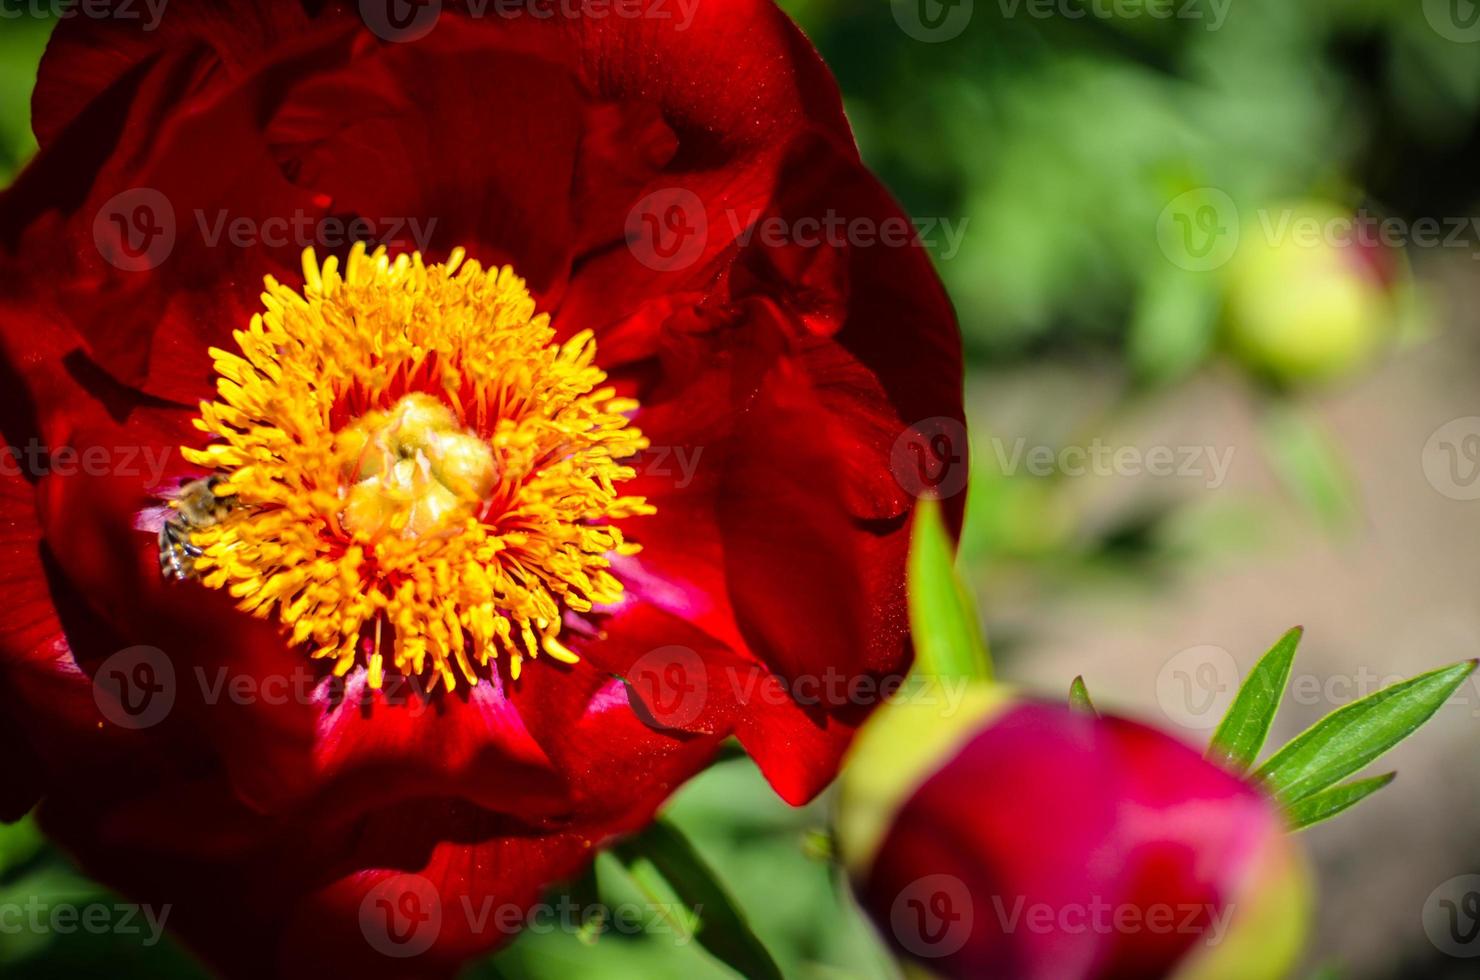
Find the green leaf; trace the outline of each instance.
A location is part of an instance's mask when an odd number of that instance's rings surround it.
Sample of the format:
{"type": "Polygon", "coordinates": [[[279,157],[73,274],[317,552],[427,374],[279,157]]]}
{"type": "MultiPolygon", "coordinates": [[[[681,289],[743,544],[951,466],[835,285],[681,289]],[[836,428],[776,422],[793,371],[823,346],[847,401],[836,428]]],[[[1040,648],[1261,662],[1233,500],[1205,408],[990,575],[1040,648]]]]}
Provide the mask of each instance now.
{"type": "Polygon", "coordinates": [[[928,676],[990,680],[992,675],[990,656],[972,602],[955,569],[955,548],[945,528],[938,502],[923,498],[917,507],[909,563],[909,609],[919,672],[928,676]]]}
{"type": "Polygon", "coordinates": [[[592,947],[596,944],[606,925],[606,916],[608,911],[601,901],[600,885],[597,864],[593,862],[583,875],[582,875],[569,886],[568,894],[577,908],[585,910],[594,910],[591,917],[582,921],[576,933],[576,938],[583,945],[592,947]]]}
{"type": "Polygon", "coordinates": [[[659,819],[639,836],[622,842],[613,848],[615,855],[628,866],[645,861],[654,868],[677,897],[698,918],[695,937],[709,953],[744,977],[760,980],[783,980],[781,971],[715,874],[682,833],[670,823],[659,819]]]}
{"type": "Polygon", "coordinates": [[[1356,487],[1341,450],[1317,420],[1297,407],[1278,403],[1270,406],[1263,420],[1263,437],[1272,468],[1291,493],[1323,523],[1328,531],[1338,532],[1352,527],[1360,509],[1356,496],[1356,487]]]}
{"type": "Polygon", "coordinates": [[[1348,809],[1390,784],[1396,777],[1396,772],[1346,783],[1314,794],[1287,808],[1286,814],[1291,830],[1299,830],[1331,818],[1348,809]]]}
{"type": "Polygon", "coordinates": [[[1076,712],[1098,718],[1098,712],[1091,699],[1086,685],[1082,676],[1077,676],[1071,684],[1069,694],[1069,702],[1071,709],[1076,712]]]}
{"type": "Polygon", "coordinates": [[[1434,714],[1475,669],[1479,661],[1470,661],[1437,670],[1392,686],[1335,711],[1275,754],[1255,775],[1286,807],[1324,790],[1363,767],[1414,732],[1434,714]]]}
{"type": "Polygon", "coordinates": [[[11,873],[32,861],[44,849],[45,841],[32,818],[28,816],[16,823],[9,825],[0,825],[0,881],[5,880],[11,873]]]}
{"type": "Polygon", "coordinates": [[[30,121],[30,103],[38,66],[52,28],[52,19],[30,16],[17,18],[12,16],[5,19],[5,26],[0,31],[0,187],[5,186],[13,175],[37,151],[30,121]]]}
{"type": "Polygon", "coordinates": [[[1297,648],[1303,635],[1303,628],[1297,627],[1288,632],[1266,653],[1246,679],[1213,737],[1207,755],[1209,760],[1241,774],[1253,764],[1264,744],[1287,686],[1297,648]]]}

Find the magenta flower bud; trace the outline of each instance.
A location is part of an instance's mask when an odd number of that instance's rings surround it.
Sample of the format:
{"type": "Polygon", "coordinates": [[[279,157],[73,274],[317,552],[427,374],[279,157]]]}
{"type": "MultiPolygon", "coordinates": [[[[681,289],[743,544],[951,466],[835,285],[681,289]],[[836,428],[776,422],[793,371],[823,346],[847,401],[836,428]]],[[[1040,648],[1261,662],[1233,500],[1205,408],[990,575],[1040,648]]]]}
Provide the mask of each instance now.
{"type": "Polygon", "coordinates": [[[1245,980],[1285,976],[1298,954],[1307,922],[1308,890],[1304,865],[1275,806],[1258,788],[1203,759],[1195,750],[1157,731],[1129,721],[1076,714],[1063,707],[1012,700],[999,689],[977,689],[952,716],[944,695],[893,705],[866,728],[844,776],[838,836],[860,900],[893,948],[931,974],[945,977],[1073,980],[1077,978],[1235,977],[1245,980]]]}

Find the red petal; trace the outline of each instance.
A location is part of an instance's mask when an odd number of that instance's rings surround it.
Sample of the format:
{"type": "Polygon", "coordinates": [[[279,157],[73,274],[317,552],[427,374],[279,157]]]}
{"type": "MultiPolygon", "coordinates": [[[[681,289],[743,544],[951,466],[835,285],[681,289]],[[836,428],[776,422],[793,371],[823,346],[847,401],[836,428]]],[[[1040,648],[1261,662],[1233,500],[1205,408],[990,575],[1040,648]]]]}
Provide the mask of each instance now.
{"type": "Polygon", "coordinates": [[[12,470],[21,470],[31,457],[6,445],[0,458],[0,473],[0,592],[6,596],[5,616],[0,621],[0,712],[14,733],[3,742],[11,748],[17,782],[0,791],[0,820],[16,816],[30,806],[49,780],[94,767],[104,767],[130,748],[114,732],[104,731],[90,680],[74,659],[68,633],[109,644],[113,635],[103,627],[58,574],[44,547],[36,515],[34,488],[12,470]]]}
{"type": "Polygon", "coordinates": [[[208,53],[209,63],[198,84],[177,93],[182,98],[198,93],[206,84],[240,76],[254,68],[273,47],[301,36],[310,20],[295,4],[264,5],[253,0],[221,0],[173,9],[152,24],[144,4],[136,8],[137,17],[66,17],[57,24],[40,67],[32,105],[33,124],[39,144],[47,147],[90,102],[134,68],[168,50],[197,47],[208,53]]]}
{"type": "Polygon", "coordinates": [[[302,79],[283,93],[265,134],[279,163],[297,184],[322,192],[334,214],[364,216],[396,252],[418,250],[441,256],[460,245],[487,265],[511,264],[540,296],[564,281],[573,237],[571,189],[586,105],[568,70],[549,61],[516,51],[497,52],[488,46],[470,47],[472,31],[452,31],[453,21],[422,44],[390,46],[358,60],[353,72],[329,72],[302,79]]]}
{"type": "MultiPolygon", "coordinates": [[[[549,885],[577,874],[611,838],[647,824],[663,796],[658,786],[629,787],[599,820],[535,826],[446,799],[423,799],[385,808],[349,824],[256,815],[222,793],[220,784],[204,781],[163,786],[139,785],[137,797],[109,800],[94,792],[84,801],[52,800],[43,805],[42,823],[50,835],[72,851],[99,879],[155,911],[169,907],[169,929],[226,976],[322,977],[330,968],[369,977],[442,976],[452,974],[464,961],[507,942],[522,927],[525,914],[549,885]]],[[[682,778],[673,773],[659,780],[664,786],[682,778]]]]}
{"type": "Polygon", "coordinates": [[[626,18],[553,18],[561,28],[575,32],[587,77],[601,94],[610,99],[655,101],[682,138],[690,135],[720,144],[770,144],[797,127],[812,123],[823,126],[840,139],[852,141],[836,84],[813,46],[771,0],[729,0],[724,5],[674,3],[669,0],[644,0],[639,15],[626,18]],[[692,14],[692,22],[684,23],[683,14],[692,14]]]}
{"type": "Polygon", "coordinates": [[[1010,709],[977,734],[917,790],[896,816],[861,890],[866,904],[892,940],[945,976],[1046,978],[1157,977],[1167,975],[1237,895],[1262,848],[1280,845],[1285,831],[1272,805],[1260,792],[1169,737],[1134,723],[1074,715],[1061,707],[1029,704],[1010,709]],[[1175,911],[1174,928],[1116,928],[1107,916],[1135,914],[1138,926],[1159,906],[1175,911]]]}
{"type": "Polygon", "coordinates": [[[36,271],[26,280],[6,283],[7,296],[54,311],[53,322],[65,325],[86,344],[90,358],[116,380],[187,407],[212,391],[207,345],[231,346],[230,331],[245,326],[256,309],[263,275],[296,270],[301,247],[286,242],[281,248],[237,248],[230,244],[228,222],[244,218],[260,229],[264,218],[300,213],[318,215],[310,192],[293,187],[280,172],[260,133],[258,100],[280,80],[270,72],[256,79],[255,86],[227,94],[207,112],[182,117],[168,113],[178,87],[201,68],[197,51],[185,49],[138,69],[89,106],[75,124],[47,147],[0,200],[0,237],[18,245],[24,264],[36,271]]]}
{"type": "Polygon", "coordinates": [[[900,497],[928,490],[941,495],[955,525],[964,504],[967,461],[962,396],[963,354],[954,312],[913,222],[872,174],[857,164],[850,150],[815,132],[801,135],[790,144],[777,176],[775,199],[757,223],[779,222],[790,234],[778,245],[759,232],[737,257],[733,288],[736,300],[768,303],[805,352],[805,364],[834,428],[822,438],[847,448],[848,486],[854,489],[858,515],[877,519],[895,516],[904,510],[900,497]],[[908,472],[898,472],[897,444],[913,426],[948,434],[950,445],[932,484],[924,486],[908,472]]]}
{"type": "MultiPolygon", "coordinates": [[[[486,5],[478,6],[486,15],[472,20],[491,33],[519,35],[527,47],[577,52],[593,90],[610,99],[657,101],[667,115],[687,127],[737,140],[768,141],[805,116],[842,135],[848,132],[835,82],[811,45],[771,0],[733,0],[721,8],[647,0],[644,9],[628,16],[567,18],[503,17],[486,5]]],[[[255,70],[273,50],[294,43],[317,23],[336,30],[353,22],[367,41],[373,39],[360,20],[331,4],[315,19],[293,3],[266,7],[251,0],[225,0],[171,13],[154,26],[145,19],[68,17],[58,24],[40,70],[33,110],[39,139],[44,146],[93,99],[131,69],[167,50],[196,46],[210,54],[212,88],[255,70]]],[[[429,33],[407,46],[438,43],[442,34],[460,28],[457,3],[448,2],[442,19],[429,33]]],[[[200,88],[180,92],[182,98],[201,94],[200,88]]]]}
{"type": "Polygon", "coordinates": [[[527,663],[519,681],[514,682],[513,700],[532,733],[565,779],[574,813],[593,820],[626,806],[631,799],[649,796],[663,799],[707,765],[715,753],[723,734],[695,736],[649,726],[635,709],[624,684],[592,661],[566,667],[550,662],[527,663]]]}
{"type": "Polygon", "coordinates": [[[627,522],[628,535],[643,543],[643,552],[618,566],[632,596],[603,626],[605,637],[582,645],[582,651],[604,669],[627,676],[641,658],[670,646],[690,647],[700,655],[705,712],[681,727],[697,731],[737,731],[783,797],[803,803],[829,782],[854,728],[878,702],[877,683],[908,668],[903,582],[908,519],[868,523],[855,512],[848,483],[850,447],[817,436],[832,422],[828,409],[816,400],[799,360],[769,361],[753,347],[694,375],[679,368],[665,374],[692,380],[643,410],[638,423],[667,456],[645,455],[632,488],[655,502],[657,515],[627,522]]]}

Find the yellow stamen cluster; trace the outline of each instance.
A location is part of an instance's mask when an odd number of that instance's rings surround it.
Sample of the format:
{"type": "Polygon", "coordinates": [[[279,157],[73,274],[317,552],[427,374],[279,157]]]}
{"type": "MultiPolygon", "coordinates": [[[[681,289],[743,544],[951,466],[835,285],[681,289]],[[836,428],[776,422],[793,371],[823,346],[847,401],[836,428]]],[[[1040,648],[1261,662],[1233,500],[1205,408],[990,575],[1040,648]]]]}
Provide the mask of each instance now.
{"type": "Polygon", "coordinates": [[[559,641],[564,611],[584,612],[619,599],[623,585],[609,572],[610,556],[636,551],[610,522],[654,511],[641,497],[619,496],[614,485],[635,475],[623,462],[648,445],[626,417],[638,406],[608,387],[588,331],[557,344],[547,315],[538,315],[524,282],[508,268],[485,269],[458,250],[442,265],[355,247],[342,273],[332,256],[320,267],[311,249],[304,256],[305,289],[300,293],[268,277],[263,313],[234,335],[242,353],[213,349],[219,399],[202,404],[196,427],[216,438],[203,449],[184,448],[186,458],[223,478],[214,491],[233,505],[220,523],[194,530],[195,570],[207,587],[225,589],[256,617],[278,617],[295,645],[308,645],[341,676],[363,662],[372,688],[381,687],[387,659],[406,676],[427,673],[451,690],[459,676],[471,684],[501,651],[516,678],[523,658],[545,654],[570,663],[577,658],[559,641]]]}

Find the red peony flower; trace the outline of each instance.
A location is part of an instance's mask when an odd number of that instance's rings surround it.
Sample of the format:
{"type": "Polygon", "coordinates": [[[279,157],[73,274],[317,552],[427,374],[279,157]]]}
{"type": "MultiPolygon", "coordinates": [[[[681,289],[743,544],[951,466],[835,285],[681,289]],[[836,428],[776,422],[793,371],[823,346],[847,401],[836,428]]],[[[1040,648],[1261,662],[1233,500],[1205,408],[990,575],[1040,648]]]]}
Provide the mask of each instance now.
{"type": "Polygon", "coordinates": [[[914,499],[961,468],[960,344],[948,302],[905,216],[860,163],[832,79],[806,40],[769,1],[616,4],[607,17],[567,5],[391,6],[236,2],[171,6],[159,23],[77,18],[58,23],[33,100],[40,156],[0,199],[0,369],[4,369],[3,572],[8,614],[0,628],[0,725],[11,746],[0,817],[15,818],[40,800],[42,824],[93,873],[141,902],[171,906],[169,925],[221,971],[244,975],[307,975],[326,970],[437,976],[507,937],[545,885],[580,870],[606,841],[644,825],[667,795],[736,734],[786,800],[804,802],[828,782],[879,684],[909,667],[903,571],[914,499]]]}
{"type": "Polygon", "coordinates": [[[1057,705],[1011,701],[995,687],[962,692],[926,686],[921,696],[889,706],[872,720],[857,744],[842,782],[840,836],[860,900],[890,944],[933,976],[1035,980],[1179,977],[1184,980],[1287,977],[1301,950],[1309,899],[1306,871],[1278,809],[1262,790],[1225,771],[1167,735],[1126,720],[1082,716],[1057,705]]]}

